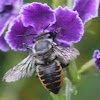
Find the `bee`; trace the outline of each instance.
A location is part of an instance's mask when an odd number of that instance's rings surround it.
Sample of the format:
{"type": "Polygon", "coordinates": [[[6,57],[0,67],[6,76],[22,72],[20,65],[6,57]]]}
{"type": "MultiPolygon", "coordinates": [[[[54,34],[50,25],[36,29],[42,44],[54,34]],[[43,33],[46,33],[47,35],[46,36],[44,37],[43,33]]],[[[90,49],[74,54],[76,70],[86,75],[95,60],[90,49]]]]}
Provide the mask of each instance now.
{"type": "Polygon", "coordinates": [[[59,45],[58,45],[54,42],[57,32],[43,32],[35,36],[35,38],[33,40],[33,44],[32,48],[26,47],[27,48],[31,49],[32,53],[29,55],[23,60],[12,68],[7,72],[5,74],[3,78],[6,82],[13,82],[20,79],[24,77],[27,77],[32,76],[36,68],[37,76],[45,88],[49,91],[55,94],[59,94],[58,93],[63,84],[64,80],[64,74],[62,69],[70,63],[70,61],[74,60],[77,56],[78,54],[79,56],[79,52],[76,48],[70,47],[63,47],[59,45]]]}

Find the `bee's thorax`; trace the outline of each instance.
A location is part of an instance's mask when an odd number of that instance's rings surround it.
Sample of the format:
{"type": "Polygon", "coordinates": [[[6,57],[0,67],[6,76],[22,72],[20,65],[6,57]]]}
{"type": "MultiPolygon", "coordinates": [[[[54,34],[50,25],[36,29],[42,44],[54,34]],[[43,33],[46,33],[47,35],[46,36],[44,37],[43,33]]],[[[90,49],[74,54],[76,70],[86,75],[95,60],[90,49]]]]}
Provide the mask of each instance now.
{"type": "Polygon", "coordinates": [[[33,49],[33,53],[38,56],[42,56],[46,54],[50,51],[52,47],[51,42],[52,44],[52,40],[50,39],[43,39],[39,40],[34,44],[33,49]]]}

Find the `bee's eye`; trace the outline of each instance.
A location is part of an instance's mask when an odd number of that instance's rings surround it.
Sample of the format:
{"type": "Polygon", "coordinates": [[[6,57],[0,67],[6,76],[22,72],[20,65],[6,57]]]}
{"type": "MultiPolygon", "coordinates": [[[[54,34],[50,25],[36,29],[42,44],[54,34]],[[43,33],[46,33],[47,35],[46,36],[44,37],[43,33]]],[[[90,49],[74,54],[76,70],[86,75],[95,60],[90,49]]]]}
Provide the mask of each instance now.
{"type": "Polygon", "coordinates": [[[51,35],[49,34],[46,35],[48,36],[46,37],[51,38],[51,35]]]}
{"type": "Polygon", "coordinates": [[[50,31],[47,35],[48,38],[53,38],[53,33],[51,32],[50,31]]]}
{"type": "Polygon", "coordinates": [[[35,43],[35,39],[34,38],[33,43],[35,43]]]}

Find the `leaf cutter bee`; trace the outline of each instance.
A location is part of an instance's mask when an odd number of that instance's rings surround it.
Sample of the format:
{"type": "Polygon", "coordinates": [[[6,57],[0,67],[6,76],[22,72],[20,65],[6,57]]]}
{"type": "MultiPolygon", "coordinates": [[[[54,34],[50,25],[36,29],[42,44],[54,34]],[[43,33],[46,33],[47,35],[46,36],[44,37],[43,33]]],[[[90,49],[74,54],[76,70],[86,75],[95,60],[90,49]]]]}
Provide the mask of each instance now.
{"type": "MultiPolygon", "coordinates": [[[[78,54],[79,56],[79,52],[76,48],[70,47],[63,47],[59,45],[57,45],[54,41],[54,40],[56,36],[57,32],[43,32],[39,34],[34,38],[33,43],[34,43],[32,48],[29,48],[30,49],[32,50],[32,53],[29,55],[23,60],[12,68],[7,72],[5,74],[3,78],[6,82],[13,82],[20,79],[20,78],[32,76],[32,75],[36,68],[37,75],[39,79],[45,88],[49,91],[50,91],[55,94],[58,94],[59,91],[62,86],[64,81],[64,77],[62,68],[68,65],[70,61],[74,60],[77,56],[78,54]]],[[[28,48],[27,46],[26,47],[28,48]]]]}

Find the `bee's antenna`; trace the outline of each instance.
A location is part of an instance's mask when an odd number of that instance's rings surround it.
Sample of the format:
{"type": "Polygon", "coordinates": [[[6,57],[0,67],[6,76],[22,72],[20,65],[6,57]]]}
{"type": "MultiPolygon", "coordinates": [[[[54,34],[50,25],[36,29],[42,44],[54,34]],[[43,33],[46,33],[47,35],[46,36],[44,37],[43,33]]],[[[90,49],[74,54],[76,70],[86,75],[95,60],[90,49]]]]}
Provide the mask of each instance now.
{"type": "Polygon", "coordinates": [[[60,31],[64,29],[60,27],[61,28],[57,28],[55,32],[56,33],[60,32],[60,31]]]}
{"type": "Polygon", "coordinates": [[[22,46],[29,50],[32,50],[32,48],[28,46],[24,43],[22,43],[22,46]]]}
{"type": "Polygon", "coordinates": [[[51,25],[49,24],[43,29],[43,33],[44,33],[46,29],[51,25]]]}
{"type": "Polygon", "coordinates": [[[38,35],[36,34],[27,34],[25,35],[18,35],[16,36],[21,37],[33,35],[38,35]]]}
{"type": "Polygon", "coordinates": [[[56,37],[57,33],[61,31],[62,30],[64,29],[60,27],[59,29],[58,27],[54,33],[54,40],[56,37]]]}

